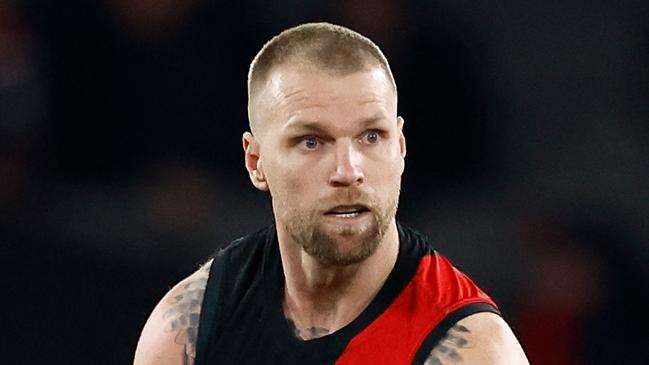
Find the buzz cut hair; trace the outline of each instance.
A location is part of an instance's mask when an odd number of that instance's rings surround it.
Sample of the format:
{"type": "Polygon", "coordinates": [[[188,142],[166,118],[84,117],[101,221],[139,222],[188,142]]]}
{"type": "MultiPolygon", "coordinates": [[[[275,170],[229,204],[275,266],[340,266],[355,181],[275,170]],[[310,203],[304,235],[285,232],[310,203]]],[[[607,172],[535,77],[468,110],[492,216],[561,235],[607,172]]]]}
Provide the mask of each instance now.
{"type": "Polygon", "coordinates": [[[261,87],[266,83],[270,74],[276,67],[290,63],[300,66],[325,71],[332,75],[343,76],[362,71],[375,66],[381,67],[385,73],[396,95],[396,84],[387,59],[377,45],[368,38],[355,31],[342,26],[321,22],[323,23],[306,23],[285,30],[275,36],[266,43],[256,55],[250,65],[247,82],[249,119],[252,129],[251,111],[251,103],[261,87]]]}

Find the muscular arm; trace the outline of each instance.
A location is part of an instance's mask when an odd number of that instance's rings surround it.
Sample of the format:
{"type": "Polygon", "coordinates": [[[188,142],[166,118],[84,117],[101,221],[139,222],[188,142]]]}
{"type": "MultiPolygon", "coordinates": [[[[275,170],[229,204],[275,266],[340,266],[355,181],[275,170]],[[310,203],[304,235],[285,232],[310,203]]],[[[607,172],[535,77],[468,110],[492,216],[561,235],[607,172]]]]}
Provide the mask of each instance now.
{"type": "Polygon", "coordinates": [[[137,345],[134,361],[134,365],[193,365],[196,354],[196,341],[200,312],[208,276],[212,261],[209,261],[197,271],[179,283],[167,293],[154,309],[145,325],[137,345]]]}
{"type": "Polygon", "coordinates": [[[430,354],[424,365],[530,365],[518,341],[509,327],[501,317],[495,314],[486,312],[472,315],[461,320],[451,328],[435,347],[430,354]]]}

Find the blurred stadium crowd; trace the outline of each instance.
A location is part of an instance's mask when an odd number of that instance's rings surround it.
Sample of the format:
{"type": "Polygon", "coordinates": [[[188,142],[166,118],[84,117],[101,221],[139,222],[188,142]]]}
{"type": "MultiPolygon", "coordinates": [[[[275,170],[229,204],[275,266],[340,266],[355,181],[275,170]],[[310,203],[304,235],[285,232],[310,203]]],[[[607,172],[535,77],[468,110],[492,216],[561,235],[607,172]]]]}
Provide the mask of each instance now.
{"type": "Polygon", "coordinates": [[[250,187],[243,165],[240,138],[247,126],[245,82],[248,64],[263,42],[284,28],[306,21],[332,21],[355,29],[377,41],[391,62],[399,90],[399,111],[406,121],[408,152],[399,219],[429,235],[441,250],[493,295],[517,333],[533,364],[649,364],[646,327],[649,314],[642,299],[649,289],[649,2],[627,0],[582,2],[368,0],[363,2],[302,0],[221,2],[202,0],[0,0],[0,238],[5,309],[1,319],[17,364],[61,363],[115,364],[130,363],[139,332],[154,304],[170,286],[195,269],[216,248],[245,233],[272,222],[269,198],[250,187]]]}

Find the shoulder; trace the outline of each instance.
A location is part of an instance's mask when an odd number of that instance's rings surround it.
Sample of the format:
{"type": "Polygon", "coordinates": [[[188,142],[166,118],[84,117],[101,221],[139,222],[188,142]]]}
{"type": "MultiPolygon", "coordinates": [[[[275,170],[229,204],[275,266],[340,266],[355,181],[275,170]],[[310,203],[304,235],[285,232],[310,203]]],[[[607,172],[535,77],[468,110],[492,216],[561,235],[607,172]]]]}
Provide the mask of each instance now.
{"type": "Polygon", "coordinates": [[[251,234],[240,238],[233,241],[213,254],[211,259],[198,270],[177,284],[160,300],[149,317],[142,331],[136,350],[134,364],[141,365],[194,364],[196,353],[196,343],[201,311],[209,277],[213,276],[220,286],[227,281],[232,287],[227,289],[228,301],[237,295],[236,288],[244,290],[248,281],[247,275],[256,271],[243,268],[258,268],[264,249],[273,237],[274,231],[272,226],[251,234]]]}
{"type": "Polygon", "coordinates": [[[175,364],[193,364],[195,356],[195,346],[202,301],[213,260],[210,260],[198,270],[177,284],[162,298],[153,311],[145,324],[138,343],[133,364],[140,365],[154,364],[158,365],[175,364]]]}
{"type": "Polygon", "coordinates": [[[492,365],[530,365],[519,343],[508,324],[499,315],[488,312],[481,312],[467,317],[457,322],[446,334],[433,349],[424,365],[459,364],[492,365]]]}

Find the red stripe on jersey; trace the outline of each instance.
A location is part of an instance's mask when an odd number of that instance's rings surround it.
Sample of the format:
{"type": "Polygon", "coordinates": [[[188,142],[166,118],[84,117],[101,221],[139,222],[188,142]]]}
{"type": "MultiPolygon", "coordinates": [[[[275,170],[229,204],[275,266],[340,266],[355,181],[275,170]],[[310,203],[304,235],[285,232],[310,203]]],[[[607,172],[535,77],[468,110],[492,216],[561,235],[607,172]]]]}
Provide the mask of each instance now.
{"type": "Polygon", "coordinates": [[[339,365],[377,364],[411,364],[415,355],[425,339],[446,316],[463,306],[475,303],[486,303],[496,307],[491,298],[485,293],[467,276],[452,266],[449,261],[439,255],[429,255],[422,258],[414,277],[384,313],[351,340],[345,350],[335,363],[339,365]]]}

